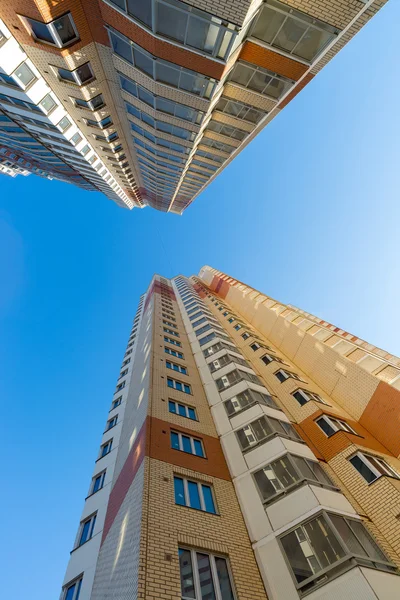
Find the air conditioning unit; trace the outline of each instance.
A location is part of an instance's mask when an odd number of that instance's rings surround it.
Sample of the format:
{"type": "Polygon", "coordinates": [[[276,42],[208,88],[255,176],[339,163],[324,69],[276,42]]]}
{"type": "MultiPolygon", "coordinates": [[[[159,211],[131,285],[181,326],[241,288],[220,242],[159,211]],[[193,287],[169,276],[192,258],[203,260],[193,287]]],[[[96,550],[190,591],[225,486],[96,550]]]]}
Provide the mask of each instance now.
{"type": "Polygon", "coordinates": [[[212,363],[215,369],[216,370],[220,368],[221,368],[221,366],[219,360],[214,360],[216,361],[212,361],[214,362],[212,363]]]}
{"type": "Polygon", "coordinates": [[[226,376],[222,376],[221,378],[222,384],[223,382],[224,387],[228,387],[229,385],[229,381],[227,377],[226,376]]]}

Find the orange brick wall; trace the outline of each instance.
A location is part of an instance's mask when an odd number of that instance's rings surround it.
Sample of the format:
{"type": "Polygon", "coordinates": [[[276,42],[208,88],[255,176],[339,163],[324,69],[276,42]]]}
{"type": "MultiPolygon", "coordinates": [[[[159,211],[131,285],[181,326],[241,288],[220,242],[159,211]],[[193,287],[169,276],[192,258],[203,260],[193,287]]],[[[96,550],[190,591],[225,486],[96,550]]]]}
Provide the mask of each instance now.
{"type": "Polygon", "coordinates": [[[399,456],[400,452],[400,392],[385,382],[380,382],[363,413],[360,419],[360,424],[366,428],[392,452],[395,456],[399,456]]]}
{"type": "Polygon", "coordinates": [[[246,41],[238,58],[265,68],[284,76],[297,81],[308,69],[307,66],[275,52],[267,49],[252,42],[247,42],[246,41]]]}

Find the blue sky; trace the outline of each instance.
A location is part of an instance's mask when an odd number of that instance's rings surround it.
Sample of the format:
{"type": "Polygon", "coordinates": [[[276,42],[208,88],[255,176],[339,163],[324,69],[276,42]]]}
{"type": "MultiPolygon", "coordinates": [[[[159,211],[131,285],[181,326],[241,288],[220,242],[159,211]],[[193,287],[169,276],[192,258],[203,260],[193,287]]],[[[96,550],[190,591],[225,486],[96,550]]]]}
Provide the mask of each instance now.
{"type": "Polygon", "coordinates": [[[2,587],[5,599],[53,600],[57,597],[75,534],[139,294],[146,290],[154,271],[166,276],[195,274],[207,263],[284,302],[295,304],[395,354],[400,354],[400,343],[396,314],[399,294],[400,218],[399,188],[398,49],[399,1],[388,4],[313,82],[255,139],[181,217],[144,210],[124,211],[100,194],[81,191],[68,185],[34,178],[0,178],[0,394],[4,402],[1,512],[4,556],[2,587]]]}

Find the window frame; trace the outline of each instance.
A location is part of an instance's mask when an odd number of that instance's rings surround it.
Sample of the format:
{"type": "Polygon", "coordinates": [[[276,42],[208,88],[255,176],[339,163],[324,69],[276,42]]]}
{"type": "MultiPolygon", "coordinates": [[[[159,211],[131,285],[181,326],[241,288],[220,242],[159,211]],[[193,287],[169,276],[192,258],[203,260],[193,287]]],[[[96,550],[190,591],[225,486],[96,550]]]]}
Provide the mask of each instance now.
{"type": "Polygon", "coordinates": [[[101,444],[100,449],[100,455],[98,459],[99,460],[103,458],[109,454],[112,450],[113,442],[113,438],[112,438],[101,444]],[[104,453],[104,449],[108,446],[108,451],[104,453]]]}
{"type": "Polygon", "coordinates": [[[245,454],[262,445],[274,437],[278,436],[301,443],[305,443],[297,432],[292,423],[291,423],[265,414],[242,426],[235,430],[235,436],[238,442],[241,452],[245,454]],[[266,419],[267,425],[271,430],[267,435],[262,438],[258,439],[254,429],[253,424],[266,419]],[[242,430],[248,442],[248,446],[244,448],[241,442],[240,437],[237,433],[242,430]],[[279,422],[284,431],[277,430],[271,422],[271,420],[279,422]],[[248,435],[243,431],[247,428],[250,429],[250,435],[254,438],[254,442],[250,441],[248,435]],[[285,430],[285,426],[289,427],[292,431],[288,432],[285,430]]]}
{"type": "Polygon", "coordinates": [[[198,457],[198,458],[202,458],[206,459],[206,456],[203,439],[201,438],[186,434],[174,429],[170,429],[170,441],[171,449],[198,457]],[[187,452],[184,448],[182,437],[186,437],[190,440],[191,452],[187,452]],[[178,437],[178,442],[179,448],[175,448],[172,444],[172,434],[176,434],[178,437]],[[196,453],[196,450],[194,442],[195,440],[200,443],[202,451],[201,455],[196,453]]]}
{"type": "Polygon", "coordinates": [[[182,582],[182,575],[180,561],[180,551],[190,552],[191,569],[195,596],[190,597],[183,594],[181,585],[181,596],[182,600],[202,600],[202,592],[200,584],[199,569],[197,559],[197,553],[207,555],[209,559],[210,569],[212,576],[212,581],[216,600],[223,600],[220,590],[220,584],[215,559],[221,559],[225,561],[233,600],[239,600],[235,589],[234,582],[230,565],[229,557],[221,554],[215,554],[203,549],[198,549],[185,546],[185,544],[179,544],[178,549],[178,557],[180,582],[182,582]]]}
{"type": "Polygon", "coordinates": [[[190,384],[177,380],[169,376],[167,376],[167,385],[170,389],[174,389],[175,391],[179,391],[188,395],[193,395],[192,390],[192,388],[190,384]],[[178,389],[180,388],[175,386],[177,386],[178,383],[180,385],[182,389],[178,389]],[[172,385],[169,385],[171,381],[172,385]]]}
{"type": "Polygon", "coordinates": [[[42,22],[34,18],[21,15],[18,15],[31,36],[37,43],[42,43],[54,47],[60,48],[65,48],[75,43],[80,40],[79,34],[70,11],[67,12],[59,16],[48,23],[42,22]],[[64,17],[68,17],[71,25],[76,35],[73,39],[69,40],[67,43],[63,43],[59,35],[55,26],[55,22],[64,17]],[[47,28],[54,41],[54,44],[46,40],[39,38],[34,32],[30,21],[33,21],[47,28]]]}
{"type": "Polygon", "coordinates": [[[77,539],[77,543],[74,549],[79,548],[88,542],[93,538],[93,534],[96,523],[97,511],[88,516],[80,522],[80,524],[77,539]],[[85,540],[83,542],[82,539],[83,535],[85,526],[89,522],[89,529],[88,534],[85,540]]]}
{"type": "Polygon", "coordinates": [[[73,595],[67,600],[79,600],[80,592],[82,585],[83,577],[83,573],[82,573],[71,581],[66,584],[62,589],[63,593],[62,594],[62,600],[66,600],[67,598],[68,592],[73,586],[77,586],[73,593],[73,595]]]}
{"type": "Polygon", "coordinates": [[[292,379],[305,383],[297,374],[292,372],[285,369],[278,369],[274,374],[274,375],[278,380],[281,383],[283,383],[289,379],[292,379]],[[278,377],[277,373],[280,373],[284,375],[284,379],[282,382],[278,377]]]}
{"type": "Polygon", "coordinates": [[[63,67],[56,67],[52,66],[52,69],[55,70],[57,77],[59,81],[73,85],[77,85],[78,87],[82,87],[90,83],[96,79],[95,74],[91,65],[90,61],[86,61],[86,62],[76,67],[72,70],[67,69],[63,67]],[[88,79],[82,82],[77,73],[78,70],[87,65],[91,73],[91,77],[88,79]],[[70,72],[72,76],[75,81],[68,80],[63,78],[59,72],[59,68],[70,72]]]}
{"type": "Polygon", "coordinates": [[[100,472],[93,476],[91,481],[90,492],[88,496],[89,497],[103,489],[106,473],[106,469],[104,469],[104,470],[100,472]],[[97,480],[98,478],[100,481],[100,483],[99,487],[95,490],[95,484],[97,480]]]}
{"type": "Polygon", "coordinates": [[[197,481],[195,479],[187,478],[184,476],[174,472],[173,481],[174,479],[174,486],[175,504],[182,507],[189,508],[210,514],[218,515],[215,494],[212,483],[197,481]],[[198,493],[200,501],[201,508],[199,509],[190,505],[189,482],[197,485],[198,493]],[[182,481],[184,490],[184,504],[177,502],[175,490],[175,480],[178,479],[182,481]],[[203,486],[209,487],[212,500],[214,511],[208,511],[206,508],[206,504],[204,499],[203,486]]]}
{"type": "Polygon", "coordinates": [[[302,406],[303,406],[309,402],[312,401],[320,403],[326,406],[332,406],[326,402],[323,398],[316,393],[302,388],[298,388],[292,392],[291,393],[291,394],[301,407],[302,406]],[[295,396],[296,393],[299,393],[304,399],[305,401],[302,405],[299,401],[295,396]]]}
{"type": "Polygon", "coordinates": [[[179,347],[182,347],[182,345],[180,341],[172,339],[167,336],[164,335],[164,342],[170,343],[171,345],[175,345],[179,347]]]}
{"type": "Polygon", "coordinates": [[[175,363],[168,360],[165,360],[166,368],[167,368],[173,371],[174,372],[179,373],[184,375],[188,375],[188,371],[186,366],[175,363]]]}
{"type": "Polygon", "coordinates": [[[164,353],[168,354],[169,356],[173,356],[176,358],[184,360],[184,355],[182,352],[176,351],[174,349],[167,347],[169,346],[164,346],[164,353]]]}
{"type": "Polygon", "coordinates": [[[196,407],[188,405],[171,398],[168,398],[168,413],[173,414],[186,418],[192,421],[199,421],[197,413],[196,407]],[[183,407],[185,414],[181,414],[178,407],[183,407]],[[194,419],[190,415],[190,410],[194,411],[194,419]],[[171,410],[171,406],[173,403],[175,410],[171,410]]]}
{"type": "Polygon", "coordinates": [[[346,433],[358,436],[357,432],[344,420],[331,415],[323,414],[316,418],[315,422],[321,430],[328,438],[338,432],[343,431],[346,433]],[[324,420],[334,431],[328,435],[319,424],[320,420],[324,420]]]}
{"type": "Polygon", "coordinates": [[[269,407],[278,410],[282,410],[276,404],[271,395],[266,393],[255,390],[250,387],[249,387],[228,399],[223,402],[225,410],[227,414],[228,418],[232,418],[239,414],[240,414],[257,404],[262,404],[269,407]],[[247,405],[240,405],[240,401],[238,397],[249,392],[252,401],[247,405]],[[235,406],[234,399],[240,406],[240,408],[231,413],[228,409],[229,405],[235,406]],[[258,398],[258,394],[264,398],[258,398]]]}
{"type": "Polygon", "coordinates": [[[382,477],[390,477],[399,480],[400,476],[391,465],[386,462],[384,458],[371,454],[365,453],[361,451],[356,452],[346,459],[351,463],[353,467],[364,480],[369,485],[370,485],[382,477]],[[350,460],[355,457],[358,457],[371,472],[376,477],[371,481],[367,481],[360,471],[354,465],[350,460]],[[381,473],[374,465],[369,459],[372,459],[380,464],[380,466],[384,473],[381,473]]]}

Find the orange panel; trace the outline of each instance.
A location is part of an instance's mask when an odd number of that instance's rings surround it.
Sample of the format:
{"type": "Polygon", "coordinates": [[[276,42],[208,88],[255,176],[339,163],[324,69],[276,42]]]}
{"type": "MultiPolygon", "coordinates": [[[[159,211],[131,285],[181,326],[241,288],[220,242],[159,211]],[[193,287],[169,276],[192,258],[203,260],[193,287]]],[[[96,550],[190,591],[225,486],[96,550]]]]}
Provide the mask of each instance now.
{"type": "Polygon", "coordinates": [[[307,66],[294,60],[252,42],[245,42],[241,52],[238,58],[267,69],[276,73],[297,81],[308,70],[307,66]]]}
{"type": "Polygon", "coordinates": [[[360,423],[369,431],[397,457],[400,453],[400,392],[385,382],[380,382],[371,398],[360,419],[360,423]]]}

